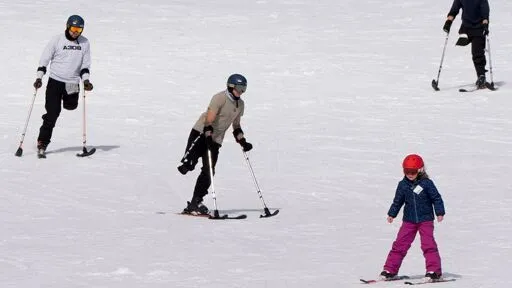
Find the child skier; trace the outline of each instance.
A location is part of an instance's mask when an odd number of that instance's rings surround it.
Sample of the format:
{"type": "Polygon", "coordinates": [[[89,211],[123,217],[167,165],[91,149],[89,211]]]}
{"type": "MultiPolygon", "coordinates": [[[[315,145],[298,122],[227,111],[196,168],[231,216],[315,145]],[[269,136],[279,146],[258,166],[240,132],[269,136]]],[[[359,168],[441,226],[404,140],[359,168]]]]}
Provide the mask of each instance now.
{"type": "Polygon", "coordinates": [[[434,237],[434,210],[438,222],[442,221],[445,213],[443,200],[436,187],[425,171],[423,159],[418,155],[412,154],[405,157],[403,164],[404,177],[398,184],[393,202],[388,212],[388,216],[387,221],[391,224],[405,203],[403,221],[396,238],[389,253],[382,272],[379,276],[384,280],[393,280],[397,275],[403,260],[416,236],[419,231],[421,242],[421,248],[425,257],[427,281],[435,281],[441,279],[442,272],[440,255],[434,237]]]}

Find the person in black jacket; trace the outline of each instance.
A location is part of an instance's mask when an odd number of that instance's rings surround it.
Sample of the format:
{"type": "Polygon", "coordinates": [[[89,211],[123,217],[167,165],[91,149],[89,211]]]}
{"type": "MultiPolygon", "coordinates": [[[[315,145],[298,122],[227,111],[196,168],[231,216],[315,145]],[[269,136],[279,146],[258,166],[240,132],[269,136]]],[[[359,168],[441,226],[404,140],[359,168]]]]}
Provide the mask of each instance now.
{"type": "Polygon", "coordinates": [[[441,259],[436,242],[434,238],[434,220],[436,217],[438,222],[442,222],[445,214],[444,204],[443,200],[434,183],[429,177],[425,171],[423,158],[416,154],[412,154],[405,157],[402,167],[403,167],[404,177],[398,184],[393,202],[388,212],[387,222],[392,223],[395,217],[396,218],[402,206],[404,206],[403,217],[403,221],[398,233],[397,237],[392,246],[385,263],[384,269],[379,276],[384,280],[395,280],[403,260],[412,244],[417,233],[419,232],[423,254],[425,258],[426,270],[425,278],[429,281],[434,281],[440,279],[442,275],[441,259]]]}
{"type": "Polygon", "coordinates": [[[443,29],[447,34],[449,32],[453,21],[458,14],[460,9],[462,9],[462,23],[459,31],[460,37],[456,45],[465,46],[471,43],[472,45],[472,58],[477,76],[477,80],[475,84],[480,88],[485,88],[486,81],[485,74],[487,71],[485,68],[486,64],[485,49],[485,38],[489,33],[489,12],[490,10],[488,0],[454,0],[451,8],[447,16],[443,29]]]}

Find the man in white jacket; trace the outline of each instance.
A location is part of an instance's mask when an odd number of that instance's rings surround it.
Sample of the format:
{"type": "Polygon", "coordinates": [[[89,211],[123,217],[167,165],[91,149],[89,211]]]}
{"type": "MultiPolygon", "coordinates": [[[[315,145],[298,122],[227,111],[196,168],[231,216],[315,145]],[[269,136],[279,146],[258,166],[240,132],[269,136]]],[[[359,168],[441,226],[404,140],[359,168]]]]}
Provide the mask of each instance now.
{"type": "Polygon", "coordinates": [[[52,38],[45,48],[39,62],[39,66],[37,70],[37,76],[34,86],[37,90],[42,87],[42,77],[46,74],[48,65],[50,65],[49,77],[46,89],[45,108],[47,113],[42,116],[43,121],[38,138],[37,147],[40,153],[44,153],[51,139],[52,132],[61,111],[61,101],[63,109],[72,110],[77,109],[79,94],[79,83],[83,79],[84,90],[89,91],[93,89],[93,85],[89,80],[89,70],[91,62],[90,51],[90,45],[88,39],[81,35],[84,28],[84,22],[83,18],[77,15],[72,15],[67,19],[66,29],[64,34],[60,34],[52,38]]]}

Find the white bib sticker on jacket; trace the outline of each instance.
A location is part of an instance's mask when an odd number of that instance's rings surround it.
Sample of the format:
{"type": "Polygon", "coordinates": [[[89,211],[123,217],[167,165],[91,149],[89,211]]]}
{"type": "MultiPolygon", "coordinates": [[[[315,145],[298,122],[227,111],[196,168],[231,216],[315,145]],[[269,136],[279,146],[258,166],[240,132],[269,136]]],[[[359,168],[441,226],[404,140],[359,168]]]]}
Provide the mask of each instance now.
{"type": "Polygon", "coordinates": [[[419,185],[417,186],[413,189],[413,191],[414,193],[419,194],[423,191],[423,188],[419,185]]]}

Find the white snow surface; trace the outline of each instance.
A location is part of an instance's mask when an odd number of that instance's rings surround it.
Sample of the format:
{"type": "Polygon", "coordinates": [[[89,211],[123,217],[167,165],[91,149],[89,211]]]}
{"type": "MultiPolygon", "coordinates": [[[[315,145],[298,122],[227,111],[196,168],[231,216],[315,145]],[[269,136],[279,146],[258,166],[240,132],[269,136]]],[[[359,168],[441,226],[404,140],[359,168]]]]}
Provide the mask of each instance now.
{"type": "MultiPolygon", "coordinates": [[[[429,173],[444,198],[447,215],[435,230],[445,276],[457,278],[456,282],[436,284],[443,287],[512,287],[509,275],[512,267],[512,186],[509,181],[512,164],[511,61],[512,1],[491,0],[490,35],[494,81],[502,87],[497,91],[457,92],[476,81],[469,47],[455,47],[460,17],[454,22],[439,83],[440,92],[433,91],[430,82],[437,77],[445,36],[442,27],[452,1],[261,0],[143,1],[0,1],[0,88],[2,100],[0,116],[0,287],[34,288],[235,287],[361,287],[359,278],[376,279],[400,226],[402,213],[393,224],[386,223],[386,214],[401,176],[401,161],[409,152],[423,155],[429,173]],[[254,146],[250,160],[268,208],[281,210],[276,217],[261,220],[262,206],[243,155],[228,130],[220,155],[215,182],[220,213],[247,214],[246,220],[217,221],[176,215],[191,197],[199,167],[184,177],[175,169],[182,157],[189,131],[213,94],[224,89],[227,77],[234,72],[247,76],[246,110],[242,122],[246,137],[254,146]],[[44,88],[37,95],[23,146],[23,157],[15,157],[34,92],[32,85],[41,52],[52,36],[63,32],[68,15],[81,14],[87,23],[83,34],[91,40],[93,90],[87,94],[87,145],[98,149],[90,158],[76,158],[82,147],[82,97],[76,111],[63,110],[55,128],[47,159],[37,159],[35,145],[44,109],[44,88]]],[[[418,278],[426,272],[418,237],[404,260],[400,273],[418,278]]],[[[404,287],[403,281],[374,284],[378,287],[404,287]]],[[[212,209],[210,193],[205,202],[212,209]]]]}

